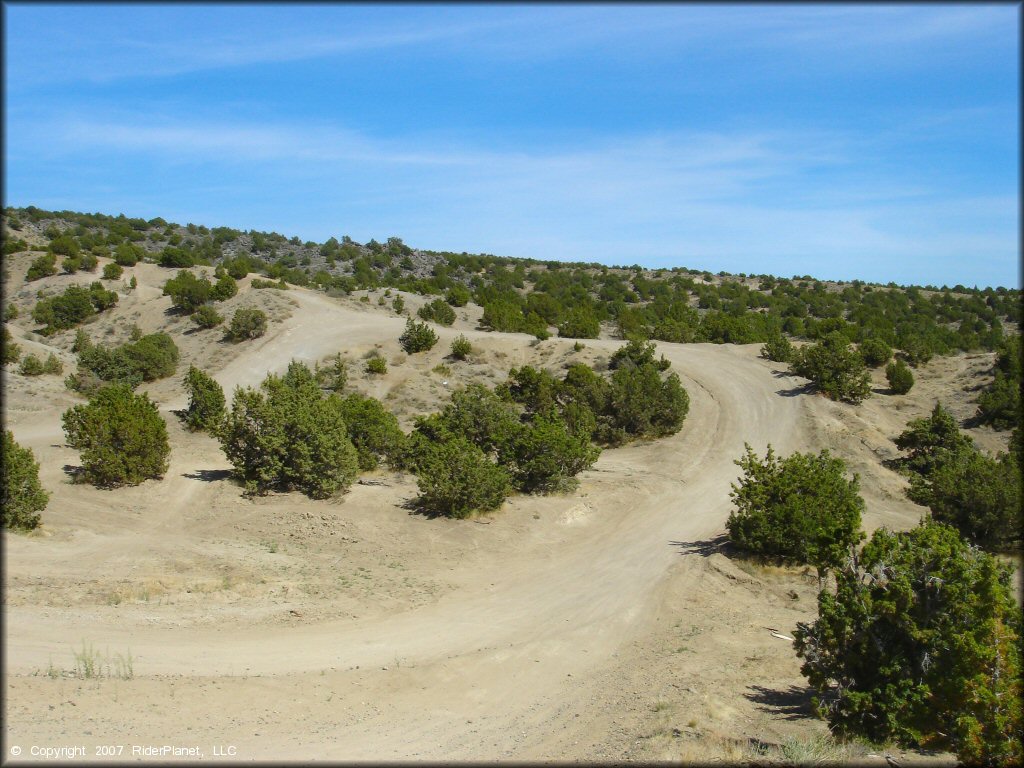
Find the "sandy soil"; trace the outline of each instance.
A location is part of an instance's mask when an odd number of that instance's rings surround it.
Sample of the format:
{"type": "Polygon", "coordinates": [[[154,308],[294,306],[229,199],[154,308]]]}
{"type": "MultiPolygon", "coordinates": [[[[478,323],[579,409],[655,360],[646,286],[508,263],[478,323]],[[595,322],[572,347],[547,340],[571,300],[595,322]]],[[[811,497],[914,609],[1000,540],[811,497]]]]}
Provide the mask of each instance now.
{"type": "MultiPolygon", "coordinates": [[[[108,492],[70,482],[78,456],[63,443],[59,414],[78,400],[57,377],[6,373],[5,424],[40,459],[42,483],[53,494],[39,533],[5,536],[5,744],[44,747],[124,745],[120,759],[139,759],[131,745],[197,746],[208,758],[233,747],[232,760],[737,760],[790,738],[811,739],[826,729],[809,715],[809,698],[791,645],[770,635],[814,618],[816,581],[809,573],[755,567],[724,558],[718,547],[744,441],[763,453],[769,441],[780,452],[831,448],[859,473],[868,508],[866,526],[910,527],[923,511],[903,498],[904,480],[880,463],[896,453],[891,439],[939,398],[963,419],[972,413],[970,386],[985,382],[991,354],[937,360],[917,373],[918,385],[907,396],[878,395],[856,409],[801,391],[804,381],[757,357],[758,347],[658,344],[690,391],[691,409],[682,432],[668,439],[605,452],[573,494],[513,498],[496,513],[472,521],[429,520],[406,509],[416,492],[415,478],[386,470],[367,475],[340,499],[317,503],[295,493],[245,500],[215,440],[184,431],[172,411],[186,404],[179,376],[147,387],[168,420],[172,466],[163,480],[108,492]],[[91,653],[98,662],[98,677],[75,676],[76,660],[91,653]]],[[[529,363],[558,370],[573,362],[600,363],[622,342],[591,339],[577,352],[571,341],[475,331],[479,308],[465,308],[432,351],[407,357],[396,343],[404,322],[371,291],[369,304],[308,291],[243,290],[224,307],[261,306],[273,317],[266,337],[242,344],[221,343],[219,331],[194,332],[159,293],[169,271],[143,264],[125,272],[141,285],[86,328],[94,339],[124,341],[131,325],[172,333],[182,352],[182,372],[191,361],[212,373],[229,393],[299,359],[314,362],[339,352],[349,361],[352,387],[385,400],[407,427],[414,415],[440,407],[454,387],[471,380],[495,383],[514,365],[529,363]],[[462,332],[476,349],[465,363],[446,359],[450,340],[462,332]],[[383,377],[362,372],[362,359],[376,349],[390,362],[383,377]]],[[[28,312],[39,284],[21,285],[28,257],[13,258],[7,294],[23,311],[12,329],[24,351],[57,351],[71,371],[73,331],[47,339],[32,334],[28,312]]],[[[1005,449],[1005,434],[971,430],[979,445],[1005,449]]],[[[82,274],[47,279],[47,287],[94,279],[82,274]]],[[[413,314],[424,297],[403,295],[413,314]]],[[[884,762],[882,756],[860,752],[857,759],[884,762]]]]}

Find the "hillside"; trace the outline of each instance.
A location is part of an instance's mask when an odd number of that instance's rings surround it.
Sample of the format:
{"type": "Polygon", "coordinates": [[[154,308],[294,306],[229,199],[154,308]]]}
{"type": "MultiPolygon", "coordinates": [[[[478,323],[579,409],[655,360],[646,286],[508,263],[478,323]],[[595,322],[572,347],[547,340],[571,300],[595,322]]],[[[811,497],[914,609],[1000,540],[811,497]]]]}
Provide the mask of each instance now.
{"type": "MultiPolygon", "coordinates": [[[[165,332],[180,351],[176,374],[139,385],[158,406],[169,433],[172,461],[163,479],[108,491],[72,481],[80,455],[65,444],[60,414],[85,399],[58,375],[28,376],[4,366],[4,421],[19,443],[34,450],[50,500],[37,532],[4,536],[8,743],[56,743],[74,733],[91,748],[119,737],[126,744],[232,744],[238,760],[734,760],[778,756],[783,745],[823,740],[826,725],[809,714],[809,695],[791,646],[766,632],[814,618],[817,581],[811,569],[760,566],[723,555],[721,536],[744,443],[785,452],[829,449],[861,477],[866,529],[914,527],[925,509],[904,497],[907,480],[885,462],[897,456],[895,436],[941,401],[983,451],[1006,451],[1010,433],[979,422],[977,396],[992,384],[997,351],[1020,324],[1019,290],[881,286],[527,261],[418,251],[401,244],[301,243],[277,234],[18,208],[5,215],[4,307],[15,307],[5,323],[23,354],[56,355],[66,375],[77,370],[76,332],[110,346],[165,332]],[[182,375],[192,364],[211,374],[229,396],[298,361],[326,367],[337,354],[348,364],[347,391],[379,399],[407,431],[469,383],[502,384],[513,367],[532,366],[560,375],[580,362],[603,375],[626,337],[652,339],[690,396],[683,429],[668,436],[607,447],[573,490],[547,495],[515,493],[495,512],[461,520],[418,514],[416,475],[382,464],[337,497],[318,502],[294,490],[247,498],[215,438],[188,431],[174,413],[188,404],[182,375]],[[882,337],[914,363],[915,385],[906,395],[890,394],[882,367],[869,370],[872,395],[860,405],[830,400],[810,390],[787,366],[761,357],[761,343],[782,332],[801,348],[837,330],[853,342],[882,337]],[[226,317],[247,306],[267,313],[265,336],[234,344],[175,309],[163,286],[181,270],[211,278],[245,258],[235,295],[213,304],[226,317]],[[118,295],[116,303],[70,328],[48,331],[32,318],[39,300],[98,281],[118,295]],[[408,355],[397,341],[408,318],[439,296],[453,296],[453,323],[431,324],[440,341],[429,351],[408,355]],[[33,262],[49,249],[59,261],[92,252],[97,265],[27,280],[33,262]],[[84,679],[74,671],[84,655],[96,655],[108,672],[84,679]],[[460,334],[473,344],[467,360],[452,359],[449,344],[460,334]],[[367,373],[364,362],[376,353],[388,361],[386,374],[367,373]],[[104,269],[134,251],[118,278],[101,279],[104,269]],[[284,281],[286,288],[258,287],[260,280],[284,281]]],[[[884,756],[854,745],[845,757],[884,766],[884,756]]],[[[907,752],[901,760],[952,762],[951,757],[907,752]]]]}

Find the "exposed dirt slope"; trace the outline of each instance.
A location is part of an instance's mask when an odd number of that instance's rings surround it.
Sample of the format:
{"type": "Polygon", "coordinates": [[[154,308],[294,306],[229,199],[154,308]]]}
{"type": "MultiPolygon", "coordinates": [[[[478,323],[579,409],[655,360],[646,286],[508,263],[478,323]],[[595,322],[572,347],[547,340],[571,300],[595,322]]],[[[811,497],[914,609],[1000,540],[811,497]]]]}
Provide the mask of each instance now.
{"type": "MultiPolygon", "coordinates": [[[[665,440],[606,452],[570,496],[514,498],[495,514],[476,521],[428,520],[403,508],[417,494],[413,477],[377,472],[336,502],[314,502],[293,493],[248,502],[227,478],[227,465],[214,439],[185,432],[171,412],[185,404],[179,379],[148,387],[168,420],[173,452],[166,478],[111,492],[70,484],[65,471],[78,457],[63,445],[59,413],[77,401],[55,377],[8,376],[7,421],[17,440],[37,452],[43,484],[54,492],[41,535],[5,536],[6,596],[7,743],[165,743],[234,744],[240,759],[609,759],[731,754],[745,735],[820,732],[816,720],[791,725],[770,691],[800,688],[798,665],[788,644],[770,637],[765,625],[784,629],[813,615],[813,582],[803,582],[793,597],[764,573],[745,574],[713,550],[730,507],[728,492],[745,441],[762,453],[770,441],[781,453],[829,446],[855,464],[869,502],[869,525],[910,526],[921,512],[899,494],[902,481],[877,461],[908,414],[920,415],[930,407],[909,397],[902,413],[882,395],[859,410],[793,392],[802,382],[756,356],[756,347],[658,344],[690,392],[691,409],[682,433],[665,440]],[[85,643],[112,657],[131,652],[135,679],[74,680],[63,675],[85,643]]],[[[259,304],[275,317],[265,338],[239,345],[216,342],[171,313],[159,289],[168,271],[139,264],[139,287],[89,330],[121,339],[130,323],[171,332],[182,349],[182,371],[192,361],[213,372],[225,389],[255,384],[294,358],[313,362],[340,351],[353,363],[353,384],[411,415],[439,406],[453,387],[467,380],[500,381],[509,366],[527,363],[558,366],[607,357],[622,342],[594,339],[578,352],[570,341],[478,332],[465,312],[432,352],[406,357],[395,341],[405,321],[385,308],[296,289],[284,293],[243,287],[233,306],[259,304]],[[478,348],[470,362],[445,361],[448,343],[464,332],[478,348]],[[376,348],[392,363],[385,377],[364,375],[356,362],[376,348]]],[[[69,369],[71,333],[33,342],[24,322],[18,332],[27,347],[60,349],[69,369]]],[[[35,287],[15,293],[26,306],[35,287]]]]}

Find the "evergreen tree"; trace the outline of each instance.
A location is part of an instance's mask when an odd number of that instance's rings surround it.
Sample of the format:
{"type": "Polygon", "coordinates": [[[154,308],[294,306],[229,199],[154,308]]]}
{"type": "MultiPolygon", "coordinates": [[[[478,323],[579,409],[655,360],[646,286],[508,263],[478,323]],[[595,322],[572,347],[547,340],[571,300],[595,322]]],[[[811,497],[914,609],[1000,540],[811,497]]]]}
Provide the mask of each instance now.
{"type": "Polygon", "coordinates": [[[726,522],[730,539],[737,547],[763,557],[785,563],[814,565],[820,575],[844,562],[851,549],[862,537],[860,526],[864,502],[858,494],[858,477],[848,480],[844,463],[823,450],[819,455],[796,453],[779,461],[770,445],[763,461],[754,453],[749,445],[745,445],[745,455],[735,462],[745,472],[738,485],[732,485],[731,497],[736,507],[726,522]]]}
{"type": "Polygon", "coordinates": [[[49,495],[41,486],[38,478],[39,466],[31,449],[21,447],[15,440],[10,430],[4,432],[3,454],[0,469],[2,476],[0,483],[0,510],[5,528],[28,530],[36,528],[40,523],[40,513],[48,503],[49,495]]]}
{"type": "Polygon", "coordinates": [[[797,654],[805,660],[801,670],[818,693],[817,708],[838,734],[866,737],[872,741],[950,750],[967,764],[1019,764],[1022,759],[1021,670],[1021,617],[1010,588],[1010,567],[965,543],[953,528],[928,520],[911,531],[894,533],[878,528],[857,559],[836,573],[836,594],[823,589],[818,598],[818,619],[811,624],[800,623],[795,633],[797,654]]]}
{"type": "Polygon", "coordinates": [[[189,404],[185,414],[185,421],[192,431],[206,430],[216,434],[224,420],[226,402],[223,389],[213,378],[191,364],[185,379],[185,385],[189,395],[189,404]]]}
{"type": "Polygon", "coordinates": [[[145,395],[135,395],[127,385],[113,384],[100,389],[87,405],[75,406],[64,413],[62,419],[69,447],[81,450],[84,480],[101,487],[113,487],[123,485],[137,485],[147,479],[162,477],[167,470],[170,451],[165,424],[155,404],[145,395]]]}

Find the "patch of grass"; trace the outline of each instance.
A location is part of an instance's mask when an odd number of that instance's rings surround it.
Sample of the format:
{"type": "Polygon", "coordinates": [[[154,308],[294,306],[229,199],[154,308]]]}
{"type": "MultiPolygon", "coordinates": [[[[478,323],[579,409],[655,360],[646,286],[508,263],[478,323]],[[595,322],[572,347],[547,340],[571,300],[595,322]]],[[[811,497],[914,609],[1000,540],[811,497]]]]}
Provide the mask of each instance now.
{"type": "Polygon", "coordinates": [[[809,737],[788,737],[772,751],[775,758],[788,765],[797,766],[814,766],[837,763],[856,762],[863,759],[870,750],[870,746],[859,741],[841,742],[828,734],[819,734],[809,737]]]}
{"type": "MultiPolygon", "coordinates": [[[[75,676],[82,679],[111,678],[130,680],[134,678],[134,660],[130,650],[125,654],[118,653],[111,656],[108,649],[106,654],[100,653],[90,644],[83,640],[81,650],[72,649],[75,662],[75,676]]],[[[47,674],[52,677],[57,676],[51,663],[47,674]]]]}
{"type": "Polygon", "coordinates": [[[434,373],[444,376],[448,376],[452,373],[450,367],[443,363],[437,365],[432,369],[434,373]]]}

